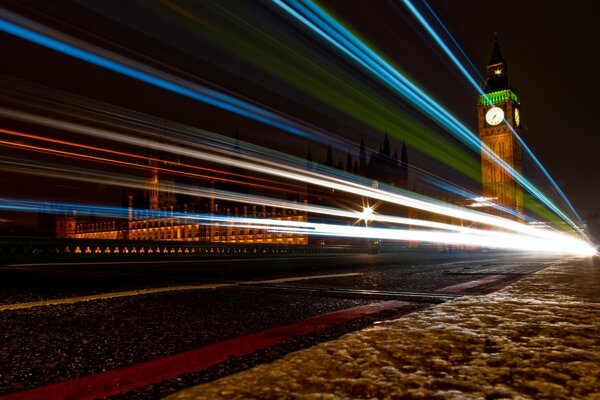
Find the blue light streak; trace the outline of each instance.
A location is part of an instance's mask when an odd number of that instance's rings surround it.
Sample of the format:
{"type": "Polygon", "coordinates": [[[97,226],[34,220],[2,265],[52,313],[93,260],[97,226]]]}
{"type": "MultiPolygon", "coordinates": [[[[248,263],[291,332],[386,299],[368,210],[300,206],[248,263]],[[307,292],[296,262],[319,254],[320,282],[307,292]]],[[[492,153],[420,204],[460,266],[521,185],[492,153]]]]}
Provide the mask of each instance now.
{"type": "Polygon", "coordinates": [[[449,48],[443,41],[431,26],[418,11],[409,0],[404,0],[404,3],[408,9],[412,12],[415,17],[422,25],[426,30],[435,40],[445,53],[459,69],[463,74],[468,81],[475,87],[479,87],[479,85],[471,75],[467,71],[463,65],[449,48]]]}
{"type": "Polygon", "coordinates": [[[314,133],[298,128],[293,121],[287,120],[281,116],[259,107],[214,90],[196,85],[191,89],[128,66],[121,63],[79,48],[25,28],[0,18],[0,30],[37,44],[115,72],[152,85],[193,99],[231,112],[272,126],[305,138],[314,138],[314,133]]]}
{"type": "MultiPolygon", "coordinates": [[[[263,229],[270,233],[284,233],[363,238],[375,238],[406,241],[413,241],[459,245],[471,245],[495,248],[513,249],[537,252],[562,253],[589,256],[597,254],[595,248],[580,240],[568,237],[558,236],[552,238],[530,237],[526,235],[509,234],[502,232],[459,233],[430,230],[420,230],[362,227],[339,224],[330,224],[296,221],[203,214],[187,213],[106,206],[56,202],[51,203],[38,201],[0,198],[0,210],[7,210],[23,212],[38,212],[68,215],[75,211],[80,214],[117,218],[127,221],[138,221],[138,218],[130,219],[134,213],[149,218],[181,219],[186,224],[216,225],[223,224],[229,227],[263,229]]],[[[129,228],[123,225],[114,230],[122,231],[129,228]]]]}
{"type": "MultiPolygon", "coordinates": [[[[453,184],[449,182],[445,182],[440,179],[436,180],[428,178],[425,178],[430,184],[443,190],[449,193],[453,193],[463,198],[468,199],[474,199],[478,197],[478,195],[463,188],[453,184]]],[[[496,203],[490,200],[490,207],[524,220],[528,222],[537,222],[535,219],[504,206],[496,203]]]]}
{"type": "MultiPolygon", "coordinates": [[[[365,68],[379,77],[430,115],[441,124],[449,129],[479,153],[482,149],[482,145],[478,138],[455,118],[358,39],[312,2],[307,2],[308,8],[296,1],[290,2],[318,23],[313,23],[286,5],[280,0],[274,1],[365,68]]],[[[303,137],[312,137],[313,134],[293,126],[279,115],[213,90],[195,85],[193,89],[174,83],[151,74],[47,36],[22,27],[0,18],[0,30],[29,41],[118,73],[182,95],[267,124],[303,137]]],[[[483,146],[483,151],[533,194],[578,230],[578,227],[538,190],[509,165],[489,150],[487,146],[483,146]]]]}
{"type": "Polygon", "coordinates": [[[297,0],[274,0],[272,1],[344,54],[381,80],[405,98],[410,101],[435,120],[443,127],[447,129],[475,151],[482,152],[513,177],[516,181],[580,233],[585,235],[577,225],[542,192],[511,166],[480,141],[478,137],[440,105],[405,77],[342,25],[312,1],[306,0],[301,2],[297,0]]]}
{"type": "MultiPolygon", "coordinates": [[[[480,85],[475,80],[432,27],[414,5],[408,0],[403,0],[404,4],[441,48],[476,90],[479,94],[484,96],[487,101],[491,103],[487,95],[482,89],[480,85]]],[[[576,217],[580,223],[584,222],[577,212],[572,204],[558,185],[546,169],[509,122],[508,120],[504,119],[504,123],[508,126],[511,131],[534,162],[543,173],[576,217]]],[[[443,24],[432,8],[423,0],[423,2],[445,31],[458,47],[467,61],[473,66],[473,64],[470,59],[458,45],[450,33],[443,24]]]]}
{"type": "Polygon", "coordinates": [[[460,52],[464,58],[469,64],[472,70],[482,84],[485,82],[485,79],[460,45],[451,33],[446,27],[442,20],[438,16],[431,7],[426,0],[422,0],[423,3],[427,8],[439,24],[456,47],[460,52]]]}

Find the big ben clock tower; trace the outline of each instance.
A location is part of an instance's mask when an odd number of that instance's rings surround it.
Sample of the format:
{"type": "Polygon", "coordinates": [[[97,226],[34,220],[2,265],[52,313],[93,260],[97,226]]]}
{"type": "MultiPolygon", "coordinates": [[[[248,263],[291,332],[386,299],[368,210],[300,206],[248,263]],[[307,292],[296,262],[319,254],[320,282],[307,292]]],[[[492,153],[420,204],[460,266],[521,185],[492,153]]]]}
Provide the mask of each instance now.
{"type": "MultiPolygon", "coordinates": [[[[480,95],[478,101],[478,130],[479,136],[484,143],[508,164],[520,173],[522,169],[522,152],[520,143],[511,131],[510,124],[519,135],[521,127],[520,100],[509,85],[507,66],[502,56],[496,35],[491,58],[486,68],[486,85],[484,89],[485,95],[480,95]]],[[[482,153],[481,159],[482,171],[482,196],[507,209],[523,213],[523,192],[521,186],[505,171],[494,163],[482,153]]],[[[500,211],[496,213],[506,217],[511,217],[511,215],[500,211]]]]}

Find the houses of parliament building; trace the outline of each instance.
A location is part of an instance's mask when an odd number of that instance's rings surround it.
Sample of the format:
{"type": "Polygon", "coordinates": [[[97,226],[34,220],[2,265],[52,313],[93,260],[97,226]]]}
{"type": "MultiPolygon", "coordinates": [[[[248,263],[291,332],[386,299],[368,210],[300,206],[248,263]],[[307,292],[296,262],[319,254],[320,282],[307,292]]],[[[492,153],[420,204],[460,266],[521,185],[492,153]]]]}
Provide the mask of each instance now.
{"type": "MultiPolygon", "coordinates": [[[[191,241],[215,243],[305,245],[312,243],[306,234],[271,232],[264,228],[238,227],[234,223],[220,222],[199,224],[192,214],[198,213],[206,215],[263,219],[282,221],[307,222],[315,219],[305,212],[238,202],[222,201],[213,197],[199,198],[178,194],[174,190],[179,183],[190,184],[183,177],[182,182],[162,178],[159,173],[160,165],[154,161],[156,169],[151,169],[146,181],[145,190],[129,191],[124,194],[123,205],[129,209],[128,221],[103,218],[86,217],[85,221],[78,221],[76,216],[60,216],[56,222],[56,234],[58,238],[163,241],[191,241]]],[[[396,149],[393,153],[387,134],[378,153],[372,154],[368,162],[364,142],[356,160],[348,153],[345,167],[341,161],[334,163],[331,148],[328,149],[326,159],[321,164],[331,168],[346,170],[385,183],[405,187],[407,180],[407,163],[406,146],[402,147],[400,160],[396,149]]],[[[333,197],[340,195],[321,188],[306,185],[305,190],[298,193],[288,193],[286,200],[303,203],[321,205],[331,205],[333,197]]],[[[244,185],[245,171],[233,166],[230,172],[242,182],[234,186],[216,181],[192,182],[196,185],[218,190],[226,190],[242,195],[250,193],[249,185],[244,185]]],[[[179,159],[168,160],[168,155],[164,154],[157,157],[173,167],[179,165],[179,159]]],[[[307,168],[313,169],[312,154],[308,153],[307,168]]]]}

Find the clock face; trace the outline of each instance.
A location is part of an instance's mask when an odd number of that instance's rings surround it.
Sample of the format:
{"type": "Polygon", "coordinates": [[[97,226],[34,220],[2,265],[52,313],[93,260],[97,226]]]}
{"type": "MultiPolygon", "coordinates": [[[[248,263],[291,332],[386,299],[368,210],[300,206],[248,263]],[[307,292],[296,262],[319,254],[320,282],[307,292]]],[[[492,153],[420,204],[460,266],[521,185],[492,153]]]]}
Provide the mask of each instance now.
{"type": "Polygon", "coordinates": [[[497,107],[491,107],[487,112],[485,116],[486,122],[490,125],[494,126],[500,124],[504,119],[504,112],[501,108],[497,107]]]}
{"type": "Polygon", "coordinates": [[[515,125],[516,127],[520,127],[520,110],[517,108],[515,108],[514,111],[514,119],[515,125]]]}

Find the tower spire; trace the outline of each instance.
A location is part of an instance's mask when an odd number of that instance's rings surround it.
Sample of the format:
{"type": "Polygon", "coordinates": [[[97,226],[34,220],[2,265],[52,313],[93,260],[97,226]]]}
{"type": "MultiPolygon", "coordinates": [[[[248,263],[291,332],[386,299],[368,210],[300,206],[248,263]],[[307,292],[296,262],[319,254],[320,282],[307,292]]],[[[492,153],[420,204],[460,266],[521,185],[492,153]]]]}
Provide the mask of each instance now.
{"type": "Polygon", "coordinates": [[[494,44],[492,54],[489,62],[488,65],[494,65],[500,63],[504,63],[504,60],[502,55],[500,49],[498,38],[498,32],[494,32],[494,44]]]}
{"type": "Polygon", "coordinates": [[[500,48],[498,37],[498,33],[494,31],[494,44],[491,57],[486,68],[486,85],[485,89],[486,93],[502,90],[509,89],[508,72],[507,65],[502,55],[500,48]]]}

